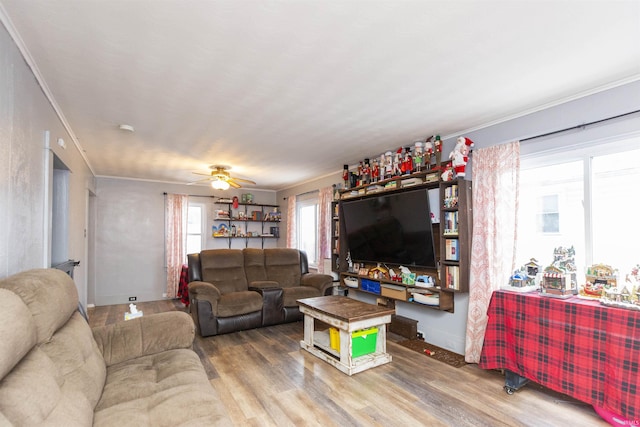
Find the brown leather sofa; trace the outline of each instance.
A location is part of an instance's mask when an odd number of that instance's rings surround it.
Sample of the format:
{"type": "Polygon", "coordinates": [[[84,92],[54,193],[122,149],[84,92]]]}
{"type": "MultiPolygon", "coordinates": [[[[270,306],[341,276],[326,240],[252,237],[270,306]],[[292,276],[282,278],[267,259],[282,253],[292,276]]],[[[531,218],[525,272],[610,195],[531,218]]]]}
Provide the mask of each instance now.
{"type": "Polygon", "coordinates": [[[307,257],[304,251],[288,248],[277,248],[267,249],[245,248],[247,249],[214,249],[188,255],[188,276],[191,313],[199,333],[204,337],[294,321],[303,319],[296,301],[301,298],[317,297],[330,294],[332,289],[332,276],[318,273],[309,273],[307,257]]]}

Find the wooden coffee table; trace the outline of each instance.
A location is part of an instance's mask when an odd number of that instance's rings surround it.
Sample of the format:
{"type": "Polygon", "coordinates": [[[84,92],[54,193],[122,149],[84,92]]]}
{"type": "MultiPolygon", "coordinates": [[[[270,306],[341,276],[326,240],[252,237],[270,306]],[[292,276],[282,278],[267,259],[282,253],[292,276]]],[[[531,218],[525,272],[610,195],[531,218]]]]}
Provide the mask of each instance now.
{"type": "Polygon", "coordinates": [[[395,313],[395,309],[368,304],[348,297],[334,295],[297,300],[300,310],[304,315],[304,338],[300,343],[301,347],[317,357],[327,362],[346,374],[351,375],[382,364],[389,363],[392,359],[391,355],[386,353],[386,324],[391,322],[391,316],[395,313]],[[352,357],[352,347],[351,332],[371,327],[378,327],[375,352],[357,357],[352,357]],[[338,329],[340,336],[340,351],[338,352],[332,349],[329,344],[329,331],[315,331],[315,318],[338,329]]]}

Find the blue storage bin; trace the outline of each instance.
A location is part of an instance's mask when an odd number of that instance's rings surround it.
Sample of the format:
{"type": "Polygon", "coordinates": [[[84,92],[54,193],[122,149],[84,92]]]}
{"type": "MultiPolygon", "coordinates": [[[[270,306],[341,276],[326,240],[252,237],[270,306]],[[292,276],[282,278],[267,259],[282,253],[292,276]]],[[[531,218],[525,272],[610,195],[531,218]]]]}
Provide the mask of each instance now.
{"type": "Polygon", "coordinates": [[[380,295],[381,291],[380,284],[380,282],[367,279],[361,279],[361,288],[364,292],[365,291],[380,295]]]}

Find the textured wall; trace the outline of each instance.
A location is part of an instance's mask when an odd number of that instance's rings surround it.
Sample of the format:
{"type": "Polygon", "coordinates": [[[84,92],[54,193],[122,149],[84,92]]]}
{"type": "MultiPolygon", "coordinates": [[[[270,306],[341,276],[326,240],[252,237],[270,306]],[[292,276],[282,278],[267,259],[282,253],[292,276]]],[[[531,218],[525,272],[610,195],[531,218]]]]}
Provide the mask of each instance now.
{"type": "Polygon", "coordinates": [[[74,271],[81,302],[86,303],[87,287],[85,255],[87,251],[85,234],[86,224],[87,191],[93,187],[93,176],[38,83],[18,48],[4,27],[0,27],[0,278],[31,268],[47,267],[51,264],[50,253],[51,178],[54,153],[70,170],[68,210],[70,220],[66,234],[66,257],[81,260],[81,266],[74,271]],[[67,143],[67,150],[63,149],[55,144],[58,138],[64,138],[67,143]],[[51,149],[47,149],[47,134],[52,142],[51,149]]]}

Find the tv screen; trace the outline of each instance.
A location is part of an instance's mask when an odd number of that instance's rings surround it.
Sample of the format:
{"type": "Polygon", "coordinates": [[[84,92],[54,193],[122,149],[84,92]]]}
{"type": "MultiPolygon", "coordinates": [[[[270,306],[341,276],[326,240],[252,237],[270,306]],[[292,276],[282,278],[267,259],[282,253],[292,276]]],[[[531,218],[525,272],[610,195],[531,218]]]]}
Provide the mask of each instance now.
{"type": "Polygon", "coordinates": [[[436,268],[433,233],[430,212],[428,192],[425,188],[342,202],[343,218],[347,241],[352,261],[374,263],[378,262],[431,268],[436,268]]]}

